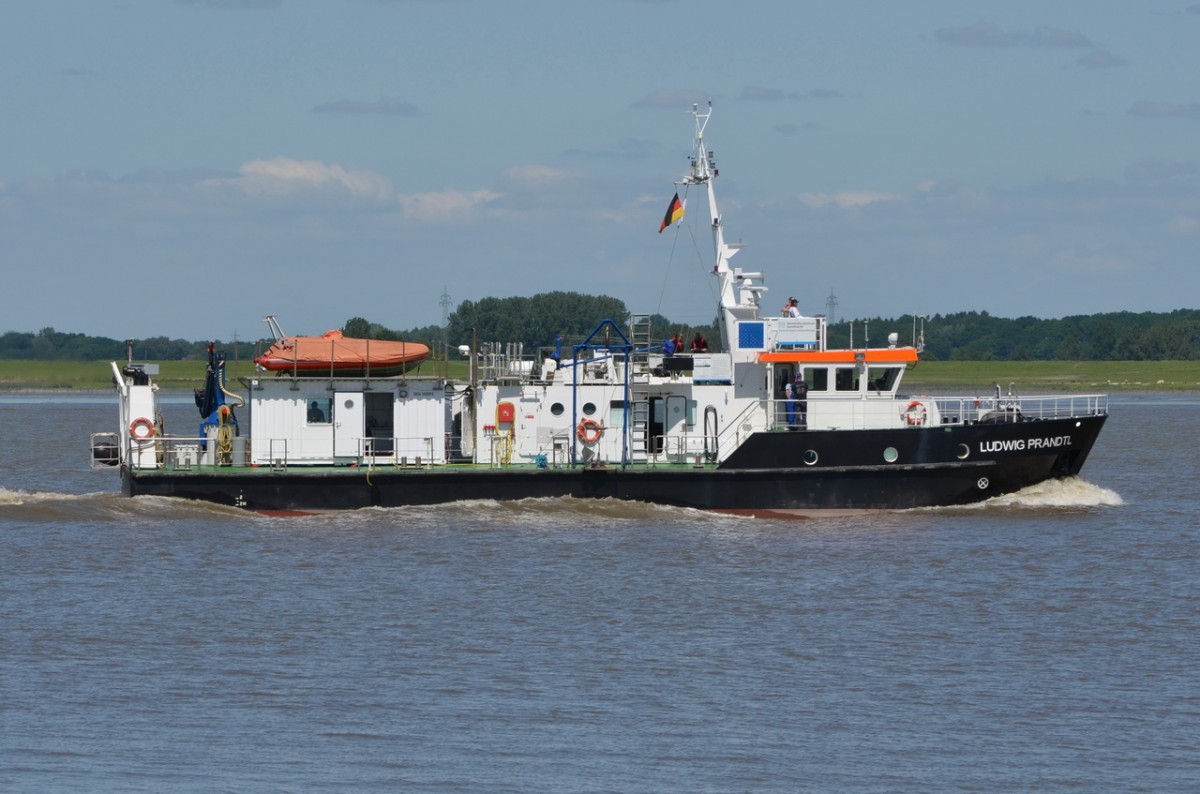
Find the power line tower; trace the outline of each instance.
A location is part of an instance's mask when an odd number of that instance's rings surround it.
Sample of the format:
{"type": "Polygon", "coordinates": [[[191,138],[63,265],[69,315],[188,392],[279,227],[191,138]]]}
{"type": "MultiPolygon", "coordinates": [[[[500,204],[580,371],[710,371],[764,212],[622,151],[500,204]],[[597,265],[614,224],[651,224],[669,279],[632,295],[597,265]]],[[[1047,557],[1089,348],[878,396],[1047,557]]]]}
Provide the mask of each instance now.
{"type": "Polygon", "coordinates": [[[448,317],[451,305],[451,297],[448,292],[448,288],[444,286],[444,290],[440,299],[440,305],[442,309],[442,325],[445,326],[448,324],[448,317]]]}
{"type": "Polygon", "coordinates": [[[836,316],[836,311],[838,307],[838,300],[831,287],[830,293],[826,301],[826,310],[827,322],[834,325],[837,321],[836,316]]]}

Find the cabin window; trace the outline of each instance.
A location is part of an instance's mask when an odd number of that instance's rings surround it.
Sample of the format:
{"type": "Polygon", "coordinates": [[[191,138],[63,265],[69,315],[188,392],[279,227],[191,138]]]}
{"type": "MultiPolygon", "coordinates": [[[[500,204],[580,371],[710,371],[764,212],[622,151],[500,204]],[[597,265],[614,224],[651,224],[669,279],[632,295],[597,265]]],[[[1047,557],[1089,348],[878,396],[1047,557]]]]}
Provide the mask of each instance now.
{"type": "Polygon", "coordinates": [[[310,396],[306,398],[306,418],[307,424],[330,424],[332,413],[332,398],[323,394],[322,396],[310,396]]]}
{"type": "Polygon", "coordinates": [[[594,415],[597,409],[594,403],[588,402],[582,406],[582,411],[585,415],[590,416],[594,415]]]}
{"type": "Polygon", "coordinates": [[[835,369],[835,390],[841,392],[850,392],[859,391],[859,370],[857,366],[839,367],[835,369]]]}
{"type": "Polygon", "coordinates": [[[870,391],[889,392],[893,389],[899,374],[899,369],[894,367],[872,367],[868,369],[868,388],[870,391]]]}
{"type": "Polygon", "coordinates": [[[608,423],[609,427],[624,427],[626,411],[624,400],[610,400],[608,423]]]}
{"type": "Polygon", "coordinates": [[[556,402],[551,405],[551,413],[555,416],[560,416],[564,413],[565,409],[564,404],[556,402]]]}
{"type": "Polygon", "coordinates": [[[809,391],[828,391],[828,370],[824,368],[805,367],[803,370],[805,378],[809,391]]]}

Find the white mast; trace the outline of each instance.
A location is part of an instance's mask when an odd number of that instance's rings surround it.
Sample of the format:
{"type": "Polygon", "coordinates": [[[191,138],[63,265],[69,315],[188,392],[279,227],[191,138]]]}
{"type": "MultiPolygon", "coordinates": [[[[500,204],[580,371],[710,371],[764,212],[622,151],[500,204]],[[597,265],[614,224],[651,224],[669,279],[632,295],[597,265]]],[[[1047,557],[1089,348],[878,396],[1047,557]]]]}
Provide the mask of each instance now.
{"type": "Polygon", "coordinates": [[[758,319],[761,294],[768,289],[762,282],[762,274],[757,272],[744,272],[739,268],[731,268],[728,261],[744,246],[725,242],[721,217],[717,206],[714,181],[719,174],[713,153],[705,148],[704,132],[712,113],[712,104],[710,99],[707,112],[701,113],[695,104],[691,112],[695,120],[695,150],[691,159],[692,173],[679,182],[680,186],[702,185],[706,188],[716,259],[713,271],[719,281],[722,333],[725,351],[736,351],[732,333],[738,321],[758,319]]]}

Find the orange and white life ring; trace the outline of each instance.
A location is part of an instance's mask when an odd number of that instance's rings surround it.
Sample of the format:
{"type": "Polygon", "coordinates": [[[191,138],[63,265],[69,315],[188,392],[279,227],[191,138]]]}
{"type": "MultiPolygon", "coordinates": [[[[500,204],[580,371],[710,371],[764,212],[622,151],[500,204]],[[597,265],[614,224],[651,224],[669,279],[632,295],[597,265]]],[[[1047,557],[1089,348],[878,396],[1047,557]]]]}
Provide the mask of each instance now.
{"type": "Polygon", "coordinates": [[[592,444],[598,441],[602,437],[603,429],[600,423],[590,418],[585,418],[579,421],[577,428],[577,437],[585,444],[592,444]]]}
{"type": "Polygon", "coordinates": [[[151,419],[144,417],[140,417],[132,421],[129,428],[130,436],[136,440],[145,440],[154,437],[156,433],[155,425],[151,419]]]}
{"type": "Polygon", "coordinates": [[[924,404],[919,401],[912,401],[908,405],[903,413],[906,423],[912,426],[923,426],[927,418],[927,410],[924,404]]]}

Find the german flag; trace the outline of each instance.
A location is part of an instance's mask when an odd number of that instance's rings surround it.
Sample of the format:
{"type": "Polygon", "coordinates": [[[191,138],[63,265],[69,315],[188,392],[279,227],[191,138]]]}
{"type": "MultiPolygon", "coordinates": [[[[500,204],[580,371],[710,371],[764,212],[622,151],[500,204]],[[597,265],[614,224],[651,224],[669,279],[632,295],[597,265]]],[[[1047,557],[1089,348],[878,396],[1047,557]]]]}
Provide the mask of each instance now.
{"type": "Polygon", "coordinates": [[[684,217],[684,206],[677,192],[676,192],[665,213],[659,229],[659,234],[668,226],[680,220],[684,217]]]}

